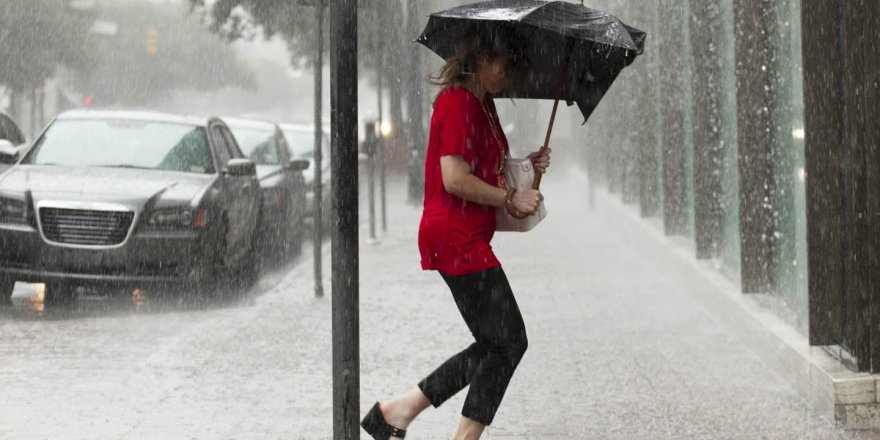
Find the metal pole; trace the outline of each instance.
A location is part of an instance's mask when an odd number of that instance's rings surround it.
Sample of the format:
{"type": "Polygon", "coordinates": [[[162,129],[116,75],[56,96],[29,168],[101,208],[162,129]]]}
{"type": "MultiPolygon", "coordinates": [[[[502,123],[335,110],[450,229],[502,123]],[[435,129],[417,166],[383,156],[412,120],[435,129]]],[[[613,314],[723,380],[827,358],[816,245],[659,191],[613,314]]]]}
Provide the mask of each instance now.
{"type": "MultiPolygon", "coordinates": [[[[378,154],[379,168],[379,174],[381,213],[382,230],[387,231],[386,216],[385,170],[385,140],[382,128],[385,123],[383,107],[383,79],[386,67],[385,64],[385,46],[383,38],[378,38],[377,71],[377,88],[379,129],[377,134],[376,153],[378,154]]],[[[382,0],[380,7],[375,8],[376,14],[375,29],[382,29],[381,24],[388,11],[382,6],[387,6],[387,1],[382,0]]],[[[370,177],[373,178],[373,160],[371,160],[371,171],[370,177]]],[[[371,202],[371,209],[373,209],[372,200],[371,202]]],[[[373,188],[372,182],[369,188],[373,188]]]]}
{"type": "Polygon", "coordinates": [[[358,205],[357,197],[358,177],[357,146],[358,116],[357,49],[357,0],[335,0],[330,3],[331,67],[331,121],[333,142],[331,160],[333,197],[332,258],[332,304],[333,438],[337,440],[354,440],[359,438],[359,311],[358,306],[359,292],[358,205]]]}
{"type": "MultiPolygon", "coordinates": [[[[422,171],[424,166],[423,153],[424,136],[421,90],[421,48],[412,42],[409,48],[410,68],[407,75],[408,81],[407,108],[409,116],[409,142],[411,142],[411,156],[408,164],[409,168],[408,202],[414,204],[421,202],[423,187],[422,171]]],[[[420,19],[418,2],[406,2],[408,10],[407,20],[408,38],[415,38],[419,33],[420,19]]]]}
{"type": "Polygon", "coordinates": [[[314,79],[315,85],[314,112],[315,139],[314,156],[314,178],[313,185],[314,199],[313,222],[314,236],[313,241],[314,259],[315,297],[320,297],[324,295],[322,272],[323,213],[322,196],[323,189],[322,180],[322,165],[323,155],[322,148],[323,140],[322,117],[323,83],[323,27],[324,5],[323,0],[319,0],[316,5],[317,42],[315,56],[315,75],[314,79]]]}
{"type": "Polygon", "coordinates": [[[375,207],[375,187],[376,149],[378,145],[377,135],[375,133],[377,129],[376,123],[367,123],[365,126],[365,140],[364,144],[368,158],[368,201],[369,223],[370,236],[369,240],[372,245],[377,242],[376,234],[375,207]]]}

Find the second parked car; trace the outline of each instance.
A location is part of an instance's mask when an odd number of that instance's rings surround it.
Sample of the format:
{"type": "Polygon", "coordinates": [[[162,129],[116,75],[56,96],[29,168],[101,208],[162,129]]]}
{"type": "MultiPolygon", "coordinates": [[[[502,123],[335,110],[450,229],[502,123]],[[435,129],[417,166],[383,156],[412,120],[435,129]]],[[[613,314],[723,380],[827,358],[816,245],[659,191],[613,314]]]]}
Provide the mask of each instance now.
{"type": "Polygon", "coordinates": [[[306,187],[303,172],[308,166],[310,162],[291,156],[285,136],[275,123],[256,120],[227,117],[223,119],[231,130],[245,156],[255,163],[263,200],[262,222],[260,228],[264,244],[274,247],[298,247],[304,232],[303,223],[306,207],[306,187]]]}
{"type": "Polygon", "coordinates": [[[196,289],[213,286],[218,279],[251,279],[257,268],[253,252],[261,203],[261,196],[253,162],[243,156],[227,126],[220,119],[184,116],[149,112],[71,111],[59,115],[32,145],[17,164],[0,177],[0,302],[8,302],[15,281],[45,282],[47,301],[69,298],[77,285],[114,284],[139,286],[172,283],[196,289]]]}

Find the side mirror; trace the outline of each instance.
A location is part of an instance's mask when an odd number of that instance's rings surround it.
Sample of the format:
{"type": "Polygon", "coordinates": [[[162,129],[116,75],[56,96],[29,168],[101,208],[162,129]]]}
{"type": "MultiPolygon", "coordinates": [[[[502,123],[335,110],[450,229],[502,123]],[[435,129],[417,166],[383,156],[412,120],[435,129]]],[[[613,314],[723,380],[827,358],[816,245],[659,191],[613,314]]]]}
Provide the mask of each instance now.
{"type": "Polygon", "coordinates": [[[289,163],[290,169],[294,171],[304,171],[310,167],[310,161],[303,159],[291,159],[289,163]]]}
{"type": "Polygon", "coordinates": [[[5,163],[9,164],[17,161],[19,152],[15,147],[9,140],[4,139],[0,139],[0,163],[5,163]]]}
{"type": "Polygon", "coordinates": [[[234,158],[229,161],[223,170],[223,174],[234,177],[252,176],[256,176],[256,166],[251,160],[242,158],[234,158]]]}

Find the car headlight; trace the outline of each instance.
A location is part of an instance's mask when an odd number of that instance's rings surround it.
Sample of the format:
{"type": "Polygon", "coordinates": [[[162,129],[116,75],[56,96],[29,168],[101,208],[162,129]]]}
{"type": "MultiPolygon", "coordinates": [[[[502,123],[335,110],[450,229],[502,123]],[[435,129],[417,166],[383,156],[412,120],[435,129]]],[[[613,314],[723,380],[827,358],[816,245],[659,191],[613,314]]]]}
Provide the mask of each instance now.
{"type": "Polygon", "coordinates": [[[199,228],[204,224],[205,218],[205,211],[201,209],[195,212],[189,208],[160,208],[152,211],[147,218],[147,224],[154,227],[192,227],[199,228]]]}
{"type": "Polygon", "coordinates": [[[0,223],[6,223],[27,224],[27,206],[26,201],[3,197],[0,197],[0,223]]]}

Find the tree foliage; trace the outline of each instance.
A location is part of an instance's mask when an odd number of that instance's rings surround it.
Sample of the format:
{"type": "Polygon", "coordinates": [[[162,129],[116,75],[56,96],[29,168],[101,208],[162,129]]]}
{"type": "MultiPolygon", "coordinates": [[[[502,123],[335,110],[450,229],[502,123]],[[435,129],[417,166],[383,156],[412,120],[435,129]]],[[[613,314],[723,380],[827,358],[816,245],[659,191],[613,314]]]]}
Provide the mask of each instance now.
{"type": "Polygon", "coordinates": [[[37,88],[54,75],[58,66],[63,65],[73,70],[82,69],[94,62],[95,54],[89,51],[91,36],[88,32],[93,19],[92,14],[66,6],[66,2],[55,0],[3,0],[0,4],[0,83],[17,90],[24,90],[37,88]]]}
{"type": "Polygon", "coordinates": [[[229,86],[248,88],[255,87],[255,81],[250,72],[236,57],[234,52],[229,46],[206,30],[184,7],[173,8],[142,2],[103,4],[99,12],[100,20],[118,23],[117,35],[101,37],[93,49],[100,54],[100,62],[88,69],[77,71],[74,76],[75,86],[80,92],[92,96],[97,105],[145,105],[159,103],[175,90],[214,90],[229,86]],[[148,50],[148,41],[151,31],[155,36],[155,54],[148,50]]]}
{"type": "MultiPolygon", "coordinates": [[[[280,35],[288,44],[292,65],[296,67],[310,67],[312,62],[317,41],[316,31],[315,8],[321,0],[216,0],[209,5],[203,0],[189,0],[192,8],[200,13],[212,31],[230,42],[239,39],[251,40],[259,37],[268,38],[280,35]]],[[[327,1],[323,0],[327,11],[327,1]]]]}

